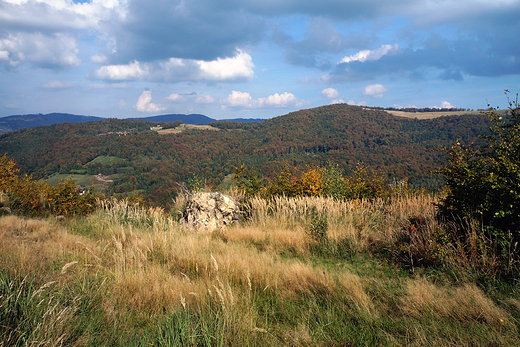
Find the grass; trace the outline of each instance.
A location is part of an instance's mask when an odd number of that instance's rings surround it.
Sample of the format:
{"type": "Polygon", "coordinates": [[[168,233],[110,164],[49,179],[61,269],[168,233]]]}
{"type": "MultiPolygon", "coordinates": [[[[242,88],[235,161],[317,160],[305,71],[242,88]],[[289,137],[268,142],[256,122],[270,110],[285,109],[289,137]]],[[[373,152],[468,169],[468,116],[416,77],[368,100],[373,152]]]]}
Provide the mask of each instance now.
{"type": "Polygon", "coordinates": [[[114,156],[98,156],[89,162],[84,165],[85,167],[96,164],[99,164],[103,166],[116,163],[124,162],[126,160],[125,159],[114,156]]]}
{"type": "Polygon", "coordinates": [[[425,263],[421,258],[433,257],[425,246],[438,226],[434,219],[433,196],[408,197],[389,203],[382,201],[337,202],[322,198],[251,200],[247,218],[241,224],[211,233],[196,233],[185,228],[178,218],[158,208],[144,208],[124,202],[105,202],[93,215],[61,221],[28,219],[16,216],[0,217],[0,346],[38,345],[43,346],[75,345],[80,346],[264,346],[515,346],[519,340],[520,298],[517,286],[490,282],[481,282],[459,263],[425,263]],[[410,221],[419,216],[426,221],[420,228],[421,237],[410,236],[410,221]],[[321,238],[312,237],[317,230],[324,232],[321,238]],[[319,217],[327,224],[316,223],[319,217]]]}
{"type": "MultiPolygon", "coordinates": [[[[101,180],[96,175],[82,174],[57,174],[57,173],[50,176],[47,180],[48,184],[52,186],[57,186],[60,181],[68,179],[72,177],[72,179],[77,186],[83,185],[86,187],[94,186],[94,189],[99,192],[104,192],[108,191],[109,185],[113,180],[117,180],[121,175],[120,174],[116,174],[108,176],[104,176],[101,180]]],[[[81,170],[72,170],[75,171],[83,171],[81,170]]]]}

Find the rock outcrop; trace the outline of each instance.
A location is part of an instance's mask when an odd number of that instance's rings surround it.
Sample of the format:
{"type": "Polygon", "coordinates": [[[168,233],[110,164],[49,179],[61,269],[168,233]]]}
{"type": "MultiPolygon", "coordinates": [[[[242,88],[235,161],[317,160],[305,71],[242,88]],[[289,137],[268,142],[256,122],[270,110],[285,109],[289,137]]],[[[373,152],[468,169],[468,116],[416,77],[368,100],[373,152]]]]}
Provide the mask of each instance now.
{"type": "Polygon", "coordinates": [[[239,220],[240,214],[239,205],[230,197],[218,192],[199,192],[189,196],[183,216],[185,222],[189,227],[199,231],[211,231],[224,228],[239,220]]]}

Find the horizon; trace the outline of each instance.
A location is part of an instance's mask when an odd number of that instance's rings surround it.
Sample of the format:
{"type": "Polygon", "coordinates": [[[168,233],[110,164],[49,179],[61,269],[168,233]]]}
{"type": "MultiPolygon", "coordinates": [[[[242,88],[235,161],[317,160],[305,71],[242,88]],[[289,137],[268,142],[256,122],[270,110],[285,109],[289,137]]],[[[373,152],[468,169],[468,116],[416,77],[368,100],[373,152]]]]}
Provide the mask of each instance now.
{"type": "Polygon", "coordinates": [[[486,109],[488,104],[493,107],[507,108],[506,89],[515,95],[520,89],[520,23],[516,20],[520,15],[520,0],[498,0],[493,2],[474,0],[435,2],[402,0],[398,2],[325,0],[318,4],[309,0],[280,3],[254,0],[217,2],[206,0],[175,0],[157,3],[140,0],[0,0],[0,117],[54,112],[110,118],[130,119],[166,114],[202,114],[214,119],[259,118],[268,119],[299,110],[339,103],[375,107],[393,107],[486,109]]]}

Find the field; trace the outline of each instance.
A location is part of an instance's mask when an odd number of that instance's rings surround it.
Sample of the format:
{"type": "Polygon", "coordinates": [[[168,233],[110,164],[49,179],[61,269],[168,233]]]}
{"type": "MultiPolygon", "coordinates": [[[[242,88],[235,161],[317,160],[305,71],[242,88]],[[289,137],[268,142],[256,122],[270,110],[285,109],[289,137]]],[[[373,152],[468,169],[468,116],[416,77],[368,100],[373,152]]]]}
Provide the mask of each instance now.
{"type": "Polygon", "coordinates": [[[158,130],[157,132],[162,135],[169,134],[178,134],[190,129],[201,130],[205,130],[218,131],[222,130],[209,125],[203,125],[185,124],[181,124],[175,128],[165,129],[158,130]]]}
{"type": "Polygon", "coordinates": [[[517,346],[520,339],[520,296],[517,285],[484,279],[483,272],[493,259],[479,259],[481,266],[472,266],[471,259],[464,259],[454,247],[449,254],[435,254],[432,250],[446,253],[446,248],[436,248],[435,232],[440,228],[434,217],[435,196],[421,195],[386,201],[335,201],[324,198],[274,198],[269,201],[253,198],[241,223],[224,230],[198,234],[185,228],[178,219],[185,200],[179,197],[169,215],[159,208],[144,208],[124,202],[105,202],[93,215],[62,220],[4,216],[0,218],[0,320],[0,346],[252,346],[517,346]]]}
{"type": "MultiPolygon", "coordinates": [[[[406,112],[402,111],[386,110],[386,112],[398,117],[412,118],[423,119],[432,119],[440,117],[451,116],[477,115],[482,113],[479,111],[456,111],[434,112],[406,112]]],[[[506,114],[508,110],[497,110],[497,113],[502,114],[506,114]]]]}
{"type": "Polygon", "coordinates": [[[98,178],[97,176],[85,174],[54,174],[47,179],[47,182],[51,185],[56,186],[60,181],[69,179],[70,177],[74,181],[77,186],[83,185],[87,187],[94,186],[95,190],[101,192],[108,191],[109,185],[117,175],[105,176],[102,178],[98,178]]]}

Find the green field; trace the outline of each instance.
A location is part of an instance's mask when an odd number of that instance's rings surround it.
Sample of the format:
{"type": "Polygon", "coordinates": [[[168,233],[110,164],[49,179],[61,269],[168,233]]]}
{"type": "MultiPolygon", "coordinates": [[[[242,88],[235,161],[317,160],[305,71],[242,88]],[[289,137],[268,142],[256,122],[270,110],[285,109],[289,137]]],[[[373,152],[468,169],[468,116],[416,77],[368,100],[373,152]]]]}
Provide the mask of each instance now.
{"type": "Polygon", "coordinates": [[[84,167],[86,167],[97,164],[100,164],[104,166],[116,163],[124,162],[126,160],[121,158],[113,156],[97,156],[96,158],[89,162],[84,165],[84,167]]]}
{"type": "Polygon", "coordinates": [[[81,174],[54,174],[47,179],[48,185],[56,186],[60,181],[69,179],[70,177],[74,181],[77,186],[83,185],[87,187],[94,186],[95,190],[101,192],[108,190],[110,183],[117,175],[108,176],[103,180],[98,179],[95,175],[81,174]]]}

